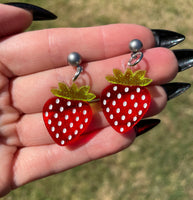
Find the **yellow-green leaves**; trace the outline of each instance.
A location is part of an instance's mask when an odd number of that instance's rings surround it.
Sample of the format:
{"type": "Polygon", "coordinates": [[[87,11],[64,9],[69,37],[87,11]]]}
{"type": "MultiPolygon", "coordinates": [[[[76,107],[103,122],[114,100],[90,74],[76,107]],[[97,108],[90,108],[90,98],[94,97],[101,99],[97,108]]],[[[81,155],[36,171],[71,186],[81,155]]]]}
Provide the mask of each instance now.
{"type": "Polygon", "coordinates": [[[152,81],[153,80],[145,77],[146,71],[142,70],[139,70],[135,72],[131,72],[133,71],[129,68],[128,67],[124,74],[121,70],[117,69],[114,69],[113,72],[114,76],[107,76],[106,78],[108,82],[115,84],[119,84],[133,86],[145,86],[149,85],[152,81]]]}
{"type": "Polygon", "coordinates": [[[78,87],[74,82],[71,87],[68,86],[64,83],[59,83],[59,89],[51,89],[51,91],[55,96],[60,97],[71,100],[75,100],[90,101],[92,100],[96,97],[93,93],[89,93],[90,87],[88,86],[81,86],[79,89],[78,87]]]}

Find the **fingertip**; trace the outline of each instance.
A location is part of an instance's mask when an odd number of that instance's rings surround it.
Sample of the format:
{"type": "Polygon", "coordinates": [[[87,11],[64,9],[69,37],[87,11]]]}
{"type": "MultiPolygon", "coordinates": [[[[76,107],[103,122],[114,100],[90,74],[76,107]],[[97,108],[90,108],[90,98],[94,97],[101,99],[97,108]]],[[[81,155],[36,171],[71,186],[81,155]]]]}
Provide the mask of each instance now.
{"type": "Polygon", "coordinates": [[[132,37],[136,37],[133,39],[140,39],[143,44],[143,49],[147,49],[151,48],[155,46],[155,38],[152,31],[148,28],[147,27],[135,24],[131,24],[127,26],[131,26],[131,27],[134,31],[134,36],[132,37]]]}
{"type": "MultiPolygon", "coordinates": [[[[173,80],[176,76],[178,72],[178,62],[174,53],[169,49],[161,47],[158,47],[158,49],[159,53],[157,55],[163,58],[164,59],[160,59],[160,63],[161,62],[165,62],[167,60],[167,74],[170,76],[164,76],[169,79],[163,80],[164,83],[173,80]],[[165,61],[164,60],[165,58],[165,61]]],[[[163,67],[162,69],[163,71],[161,73],[165,74],[164,69],[164,63],[163,63],[163,67]]]]}
{"type": "Polygon", "coordinates": [[[9,35],[18,33],[23,31],[31,25],[33,18],[31,13],[30,12],[23,9],[7,5],[1,4],[0,7],[0,24],[1,28],[0,33],[0,37],[9,36],[9,35]]]}
{"type": "Polygon", "coordinates": [[[146,27],[140,25],[134,24],[109,24],[111,25],[106,25],[101,27],[103,35],[103,41],[105,41],[105,45],[104,46],[106,50],[106,57],[111,57],[123,54],[128,53],[130,52],[129,47],[129,43],[134,39],[140,39],[143,44],[143,49],[148,49],[153,47],[155,43],[155,40],[152,31],[146,27]],[[112,46],[116,46],[116,48],[112,48],[112,46]]]}
{"type": "Polygon", "coordinates": [[[173,52],[170,50],[166,48],[161,47],[157,47],[155,48],[149,49],[145,51],[143,60],[141,62],[141,66],[144,67],[151,66],[151,68],[146,72],[149,74],[151,74],[150,78],[153,77],[153,85],[159,84],[163,84],[172,80],[175,78],[178,72],[178,63],[176,58],[173,52]]]}
{"type": "Polygon", "coordinates": [[[159,113],[164,109],[167,104],[167,97],[166,93],[163,88],[164,87],[158,86],[152,86],[148,87],[149,92],[150,90],[151,96],[154,98],[152,98],[150,107],[145,116],[146,117],[154,116],[155,115],[159,113]]]}

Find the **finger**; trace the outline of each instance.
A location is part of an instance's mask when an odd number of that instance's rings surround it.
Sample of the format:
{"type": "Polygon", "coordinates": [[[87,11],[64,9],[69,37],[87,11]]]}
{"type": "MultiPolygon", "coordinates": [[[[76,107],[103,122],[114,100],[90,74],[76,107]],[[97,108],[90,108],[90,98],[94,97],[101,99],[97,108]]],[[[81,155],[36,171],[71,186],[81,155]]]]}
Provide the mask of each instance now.
{"type": "Polygon", "coordinates": [[[8,193],[11,189],[10,181],[12,177],[12,166],[13,160],[16,150],[16,148],[12,146],[8,146],[1,144],[0,145],[0,155],[2,159],[1,161],[0,170],[0,197],[2,197],[8,193]]]}
{"type": "Polygon", "coordinates": [[[0,4],[0,38],[21,32],[27,28],[31,23],[32,21],[32,17],[31,13],[22,9],[13,7],[11,6],[0,4]]]}
{"type": "Polygon", "coordinates": [[[75,29],[69,28],[51,29],[24,33],[8,39],[4,43],[0,45],[0,59],[14,75],[23,75],[63,66],[67,65],[67,57],[69,53],[76,51],[81,54],[85,62],[103,59],[123,54],[129,52],[128,44],[133,39],[138,38],[144,43],[144,49],[152,47],[155,42],[152,32],[148,29],[142,26],[125,24],[117,24],[115,25],[111,25],[86,28],[77,28],[75,29]]]}
{"type": "Polygon", "coordinates": [[[76,148],[70,148],[60,147],[56,144],[33,147],[29,147],[23,148],[18,151],[17,157],[14,163],[13,180],[13,187],[18,187],[24,184],[33,180],[41,178],[53,174],[58,173],[82,164],[90,161],[104,157],[117,152],[129,146],[133,141],[135,137],[135,133],[132,129],[129,133],[124,135],[118,134],[110,127],[108,127],[100,131],[94,133],[95,137],[85,144],[76,148]]]}
{"type": "MultiPolygon", "coordinates": [[[[60,68],[22,77],[16,78],[12,83],[11,91],[12,95],[13,106],[22,112],[26,113],[30,113],[41,112],[44,104],[49,98],[53,96],[49,89],[58,86],[58,82],[64,82],[71,86],[72,81],[71,81],[75,70],[71,67],[64,68],[60,68]]],[[[147,71],[146,77],[153,79],[153,84],[162,84],[167,82],[171,80],[176,76],[177,72],[177,61],[174,55],[170,50],[163,48],[154,48],[148,50],[144,52],[144,57],[139,64],[136,69],[142,69],[147,71]]],[[[124,56],[112,58],[106,60],[88,63],[83,72],[77,80],[76,82],[80,85],[90,85],[92,92],[99,96],[103,89],[109,84],[105,78],[106,75],[112,74],[114,68],[118,68],[123,70],[122,64],[128,62],[129,55],[124,55],[124,56]]]]}
{"type": "MultiPolygon", "coordinates": [[[[16,126],[17,128],[17,134],[19,139],[18,144],[18,145],[23,146],[35,146],[51,144],[53,143],[53,141],[50,136],[44,124],[42,113],[37,113],[35,114],[27,114],[22,117],[16,126]]],[[[145,116],[145,117],[149,117],[153,115],[158,114],[165,106],[167,101],[167,97],[165,92],[163,88],[160,86],[150,86],[152,87],[148,87],[152,97],[151,105],[148,111],[145,116]]],[[[103,113],[99,102],[99,106],[94,107],[93,114],[93,118],[90,125],[89,126],[85,133],[85,134],[89,134],[93,132],[94,131],[110,126],[105,117],[103,113]]],[[[90,105],[93,107],[91,104],[90,105]]]]}

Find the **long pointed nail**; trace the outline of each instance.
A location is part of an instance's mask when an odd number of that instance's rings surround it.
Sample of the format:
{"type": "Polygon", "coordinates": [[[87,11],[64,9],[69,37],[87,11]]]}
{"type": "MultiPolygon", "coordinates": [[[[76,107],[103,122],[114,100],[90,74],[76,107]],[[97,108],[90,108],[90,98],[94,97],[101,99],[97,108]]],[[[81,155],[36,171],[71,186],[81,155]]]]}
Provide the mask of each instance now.
{"type": "Polygon", "coordinates": [[[165,91],[167,95],[167,100],[173,99],[174,98],[182,94],[188,89],[192,86],[190,85],[192,84],[179,82],[175,82],[173,83],[169,83],[161,85],[165,91]]]}
{"type": "Polygon", "coordinates": [[[178,61],[178,71],[180,72],[188,69],[192,67],[193,67],[193,50],[191,49],[182,49],[178,50],[173,50],[173,52],[175,55],[178,61]]]}
{"type": "Polygon", "coordinates": [[[31,4],[25,3],[9,2],[11,3],[5,3],[5,4],[21,8],[31,12],[33,16],[33,21],[49,20],[53,20],[57,18],[57,16],[49,11],[40,7],[36,6],[31,4]]]}
{"type": "Polygon", "coordinates": [[[135,126],[136,136],[137,137],[147,132],[159,124],[161,121],[160,119],[144,119],[146,120],[142,120],[135,126]]]}
{"type": "Polygon", "coordinates": [[[152,29],[153,35],[154,35],[156,44],[154,45],[157,47],[163,47],[170,48],[178,44],[184,40],[185,38],[185,36],[179,33],[167,30],[157,29],[152,29]]]}

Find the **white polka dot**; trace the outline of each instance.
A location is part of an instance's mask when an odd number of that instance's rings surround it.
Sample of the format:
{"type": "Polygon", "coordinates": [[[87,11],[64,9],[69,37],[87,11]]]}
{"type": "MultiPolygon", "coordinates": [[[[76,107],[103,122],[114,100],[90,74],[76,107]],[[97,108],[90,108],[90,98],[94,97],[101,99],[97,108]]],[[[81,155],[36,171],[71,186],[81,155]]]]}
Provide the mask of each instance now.
{"type": "Polygon", "coordinates": [[[78,107],[82,107],[82,103],[80,102],[79,101],[78,107]]]}
{"type": "Polygon", "coordinates": [[[140,88],[137,88],[136,91],[138,94],[140,92],[140,88]]]}
{"type": "Polygon", "coordinates": [[[71,129],[73,127],[73,123],[71,121],[70,125],[71,129]]]}
{"type": "Polygon", "coordinates": [[[146,103],[142,106],[145,108],[147,108],[147,103],[146,103]]]}
{"type": "Polygon", "coordinates": [[[131,98],[132,101],[135,97],[134,95],[131,95],[130,99],[131,98]]]}
{"type": "Polygon", "coordinates": [[[49,119],[48,122],[49,126],[52,122],[51,119],[49,119]]]}
{"type": "Polygon", "coordinates": [[[49,113],[48,115],[48,112],[45,112],[45,117],[48,117],[49,113]]]}
{"type": "Polygon", "coordinates": [[[142,110],[139,110],[138,115],[141,115],[142,114],[142,110]]]}
{"type": "Polygon", "coordinates": [[[56,133],[55,137],[58,138],[59,138],[59,133],[56,133]]]}
{"type": "Polygon", "coordinates": [[[116,113],[120,113],[120,108],[117,108],[116,111],[116,113]]]}
{"type": "Polygon", "coordinates": [[[126,105],[127,107],[127,102],[125,100],[123,103],[124,108],[126,105]]]}
{"type": "Polygon", "coordinates": [[[121,118],[123,120],[125,120],[126,116],[125,118],[125,115],[122,115],[121,118]]]}
{"type": "Polygon", "coordinates": [[[65,120],[68,120],[69,119],[69,115],[65,115],[65,120]]]}
{"type": "Polygon", "coordinates": [[[75,120],[78,121],[79,121],[79,116],[77,116],[75,120]]]}
{"type": "Polygon", "coordinates": [[[108,106],[106,109],[106,112],[110,112],[110,108],[108,106]]]}
{"type": "Polygon", "coordinates": [[[72,135],[69,135],[68,138],[68,140],[71,140],[72,139],[72,135]]]}
{"type": "Polygon", "coordinates": [[[128,112],[128,114],[131,114],[132,113],[132,109],[129,109],[128,112]]]}
{"type": "Polygon", "coordinates": [[[137,117],[135,116],[133,119],[133,121],[137,121],[137,117]]]}
{"type": "Polygon", "coordinates": [[[67,106],[71,106],[71,101],[68,101],[67,104],[67,106]]]}
{"type": "Polygon", "coordinates": [[[106,105],[107,101],[105,100],[103,100],[103,105],[106,105]]]}
{"type": "Polygon", "coordinates": [[[83,124],[80,124],[80,129],[83,129],[83,124]]]}
{"type": "Polygon", "coordinates": [[[106,96],[109,97],[111,96],[111,93],[109,92],[108,91],[106,96]]]}
{"type": "Polygon", "coordinates": [[[124,130],[123,126],[121,129],[120,127],[120,132],[123,132],[124,130]]]}
{"type": "Polygon", "coordinates": [[[145,95],[142,95],[141,99],[144,100],[145,100],[146,96],[145,98],[145,95]]]}
{"type": "Polygon", "coordinates": [[[64,145],[65,143],[65,141],[63,139],[61,142],[61,145],[64,145]]]}
{"type": "Polygon", "coordinates": [[[61,126],[62,125],[62,121],[58,121],[58,126],[61,126]]]}
{"type": "Polygon", "coordinates": [[[116,85],[115,87],[114,85],[113,90],[116,91],[118,87],[116,85]]]}
{"type": "Polygon", "coordinates": [[[86,124],[88,122],[88,118],[86,118],[85,121],[86,124]]]}
{"type": "Polygon", "coordinates": [[[118,121],[115,121],[114,124],[116,127],[118,125],[118,121]]]}
{"type": "Polygon", "coordinates": [[[116,105],[116,101],[114,100],[112,103],[113,107],[114,106],[116,105]]]}
{"type": "Polygon", "coordinates": [[[54,116],[54,118],[58,118],[58,113],[55,113],[54,116]]]}
{"type": "Polygon", "coordinates": [[[129,88],[127,86],[124,90],[125,92],[129,92],[129,88]]]}
{"type": "Polygon", "coordinates": [[[110,119],[113,119],[114,117],[112,113],[110,116],[110,119]]]}
{"type": "Polygon", "coordinates": [[[54,132],[55,131],[55,127],[51,127],[51,131],[54,132]]]}
{"type": "Polygon", "coordinates": [[[131,122],[128,122],[127,125],[127,127],[130,127],[131,126],[131,122]]]}
{"type": "Polygon", "coordinates": [[[63,130],[63,133],[66,133],[67,131],[67,129],[65,127],[63,130]]]}
{"type": "Polygon", "coordinates": [[[53,105],[51,103],[49,106],[49,110],[52,110],[53,109],[53,105]]]}
{"type": "Polygon", "coordinates": [[[83,115],[86,115],[87,113],[87,111],[85,109],[83,112],[83,115]]]}
{"type": "Polygon", "coordinates": [[[64,111],[64,107],[60,107],[60,112],[63,112],[64,111]]]}
{"type": "Polygon", "coordinates": [[[76,113],[76,109],[74,108],[72,111],[73,115],[74,114],[76,113]]]}
{"type": "Polygon", "coordinates": [[[136,108],[138,107],[138,103],[136,101],[134,104],[135,109],[136,108]]]}
{"type": "Polygon", "coordinates": [[[74,133],[74,135],[77,135],[78,134],[78,130],[75,130],[74,133]]]}
{"type": "Polygon", "coordinates": [[[118,95],[117,93],[117,98],[120,99],[121,99],[122,96],[120,92],[118,95]]]}
{"type": "Polygon", "coordinates": [[[56,99],[56,104],[59,104],[60,103],[60,99],[56,99]]]}

